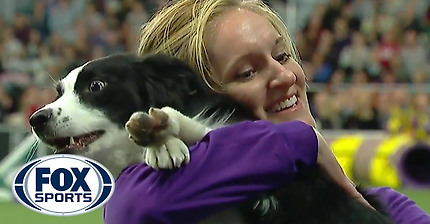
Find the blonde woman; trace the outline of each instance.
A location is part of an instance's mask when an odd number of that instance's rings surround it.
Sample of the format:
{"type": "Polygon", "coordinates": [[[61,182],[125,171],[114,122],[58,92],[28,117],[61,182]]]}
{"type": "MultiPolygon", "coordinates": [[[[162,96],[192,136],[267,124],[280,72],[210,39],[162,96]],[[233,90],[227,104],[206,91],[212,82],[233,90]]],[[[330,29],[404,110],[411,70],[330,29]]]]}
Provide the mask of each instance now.
{"type": "MultiPolygon", "coordinates": [[[[139,54],[156,53],[165,53],[179,58],[192,66],[215,92],[226,94],[243,103],[259,118],[270,122],[246,122],[211,132],[199,143],[191,149],[191,163],[175,172],[156,172],[141,164],[133,165],[123,171],[117,180],[115,193],[105,206],[104,219],[106,223],[196,223],[262,192],[275,189],[289,182],[298,171],[297,163],[313,166],[317,163],[325,169],[330,176],[351,195],[366,203],[342,172],[324,140],[313,128],[315,122],[310,112],[306,94],[306,77],[300,64],[300,60],[285,26],[276,14],[260,1],[230,0],[178,0],[170,3],[155,15],[142,29],[139,50],[139,54]]],[[[367,190],[366,194],[379,196],[386,207],[394,223],[401,224],[411,223],[418,224],[430,223],[430,217],[405,196],[389,188],[375,188],[367,190]]]]}

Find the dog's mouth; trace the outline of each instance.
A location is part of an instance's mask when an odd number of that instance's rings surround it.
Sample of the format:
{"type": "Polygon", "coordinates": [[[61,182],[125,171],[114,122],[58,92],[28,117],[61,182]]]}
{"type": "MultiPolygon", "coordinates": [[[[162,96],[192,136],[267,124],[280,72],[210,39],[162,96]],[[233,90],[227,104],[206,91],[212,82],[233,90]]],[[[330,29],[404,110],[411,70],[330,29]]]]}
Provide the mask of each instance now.
{"type": "Polygon", "coordinates": [[[46,143],[50,145],[55,148],[54,153],[54,154],[67,153],[76,153],[83,152],[86,148],[89,145],[102,136],[105,132],[104,130],[99,130],[76,136],[63,137],[48,139],[46,139],[46,143]]]}

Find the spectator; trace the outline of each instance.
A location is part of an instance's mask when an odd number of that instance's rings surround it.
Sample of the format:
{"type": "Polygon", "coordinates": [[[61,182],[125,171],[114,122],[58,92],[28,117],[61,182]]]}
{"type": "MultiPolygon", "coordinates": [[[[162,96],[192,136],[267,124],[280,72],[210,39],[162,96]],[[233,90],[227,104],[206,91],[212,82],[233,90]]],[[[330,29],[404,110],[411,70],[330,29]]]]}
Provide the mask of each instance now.
{"type": "Polygon", "coordinates": [[[333,68],[328,62],[327,63],[323,54],[319,52],[315,52],[313,55],[312,65],[314,68],[313,82],[320,82],[325,83],[329,81],[333,71],[333,68]]]}
{"type": "Polygon", "coordinates": [[[396,35],[396,31],[394,28],[384,32],[382,35],[382,39],[379,43],[378,50],[378,55],[379,61],[383,69],[390,70],[391,70],[391,65],[390,60],[391,62],[392,57],[398,53],[400,49],[400,46],[397,40],[396,35]]]}
{"type": "Polygon", "coordinates": [[[136,36],[139,31],[142,24],[146,22],[149,18],[149,16],[147,13],[144,3],[140,1],[135,0],[132,4],[131,9],[127,14],[126,17],[126,22],[130,25],[132,33],[136,36]]]}
{"type": "Polygon", "coordinates": [[[36,29],[40,32],[41,36],[41,37],[44,41],[49,34],[48,23],[48,16],[47,18],[48,13],[46,11],[46,1],[42,0],[34,0],[33,13],[30,17],[30,26],[35,29],[36,29]]]}
{"type": "Polygon", "coordinates": [[[412,108],[413,106],[412,125],[412,134],[418,142],[419,141],[425,141],[429,136],[428,128],[427,128],[430,121],[430,117],[429,115],[430,111],[430,107],[429,105],[430,101],[429,99],[429,95],[424,93],[418,93],[413,97],[412,108]]]}
{"type": "Polygon", "coordinates": [[[327,53],[327,60],[330,65],[334,67],[338,67],[338,63],[340,54],[344,47],[349,45],[350,43],[350,34],[348,28],[347,20],[343,18],[340,17],[335,20],[333,35],[333,43],[331,48],[327,53]]]}
{"type": "Polygon", "coordinates": [[[342,120],[338,115],[341,108],[339,104],[339,100],[336,99],[336,95],[333,94],[328,88],[316,95],[314,99],[314,108],[317,112],[315,115],[316,118],[320,127],[324,129],[338,129],[342,128],[342,120]]]}
{"type": "Polygon", "coordinates": [[[413,80],[412,76],[416,69],[421,70],[428,68],[429,61],[427,55],[425,48],[419,43],[418,38],[418,32],[413,29],[409,29],[404,33],[403,44],[401,47],[401,56],[402,66],[408,79],[409,80],[413,80]]]}
{"type": "Polygon", "coordinates": [[[339,63],[339,67],[353,72],[368,69],[370,65],[370,49],[366,45],[364,37],[362,33],[358,32],[354,32],[352,36],[352,44],[342,49],[340,54],[339,63]]]}
{"type": "Polygon", "coordinates": [[[12,99],[7,93],[4,89],[5,88],[0,87],[0,122],[3,122],[6,117],[8,113],[11,109],[13,105],[13,101],[12,99]]]}
{"type": "Polygon", "coordinates": [[[5,70],[14,70],[9,65],[11,61],[12,61],[20,57],[21,53],[23,49],[23,44],[20,40],[15,37],[14,32],[12,27],[7,26],[3,28],[3,32],[2,33],[3,35],[2,40],[3,38],[2,49],[2,59],[5,70]]]}
{"type": "Polygon", "coordinates": [[[27,44],[26,45],[26,54],[27,58],[32,59],[37,58],[39,53],[40,48],[42,44],[42,37],[40,32],[39,31],[39,30],[33,28],[33,29],[30,30],[29,36],[29,40],[27,44]]]}
{"type": "Polygon", "coordinates": [[[13,29],[14,31],[14,35],[21,43],[25,45],[28,43],[30,36],[30,32],[31,28],[28,23],[28,19],[27,16],[21,13],[17,13],[15,16],[15,21],[13,29]]]}

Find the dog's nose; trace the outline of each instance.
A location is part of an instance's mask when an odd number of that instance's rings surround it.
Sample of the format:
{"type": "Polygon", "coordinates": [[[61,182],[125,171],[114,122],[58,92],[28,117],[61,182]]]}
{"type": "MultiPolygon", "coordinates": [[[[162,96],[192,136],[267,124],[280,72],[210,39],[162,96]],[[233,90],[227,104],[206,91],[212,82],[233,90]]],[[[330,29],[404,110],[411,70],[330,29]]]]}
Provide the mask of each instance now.
{"type": "Polygon", "coordinates": [[[52,109],[46,108],[48,109],[43,109],[37,112],[30,116],[29,123],[33,128],[42,126],[48,122],[51,119],[52,115],[52,109]]]}

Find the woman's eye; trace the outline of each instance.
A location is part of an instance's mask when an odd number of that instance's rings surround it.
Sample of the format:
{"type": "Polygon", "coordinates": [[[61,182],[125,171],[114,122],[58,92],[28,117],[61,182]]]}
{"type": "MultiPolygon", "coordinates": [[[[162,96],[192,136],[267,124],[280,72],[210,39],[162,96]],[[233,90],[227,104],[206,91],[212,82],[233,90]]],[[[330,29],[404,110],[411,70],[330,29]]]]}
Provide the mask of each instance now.
{"type": "Polygon", "coordinates": [[[284,53],[280,54],[273,58],[281,64],[283,64],[288,61],[288,59],[292,58],[291,57],[291,54],[284,53]]]}
{"type": "Polygon", "coordinates": [[[235,78],[236,79],[242,80],[247,79],[249,79],[253,77],[255,73],[255,70],[251,69],[249,70],[244,72],[236,75],[235,78]]]}
{"type": "Polygon", "coordinates": [[[89,86],[89,90],[90,92],[94,92],[102,90],[106,85],[107,84],[103,81],[98,80],[96,81],[92,81],[89,86]]]}

